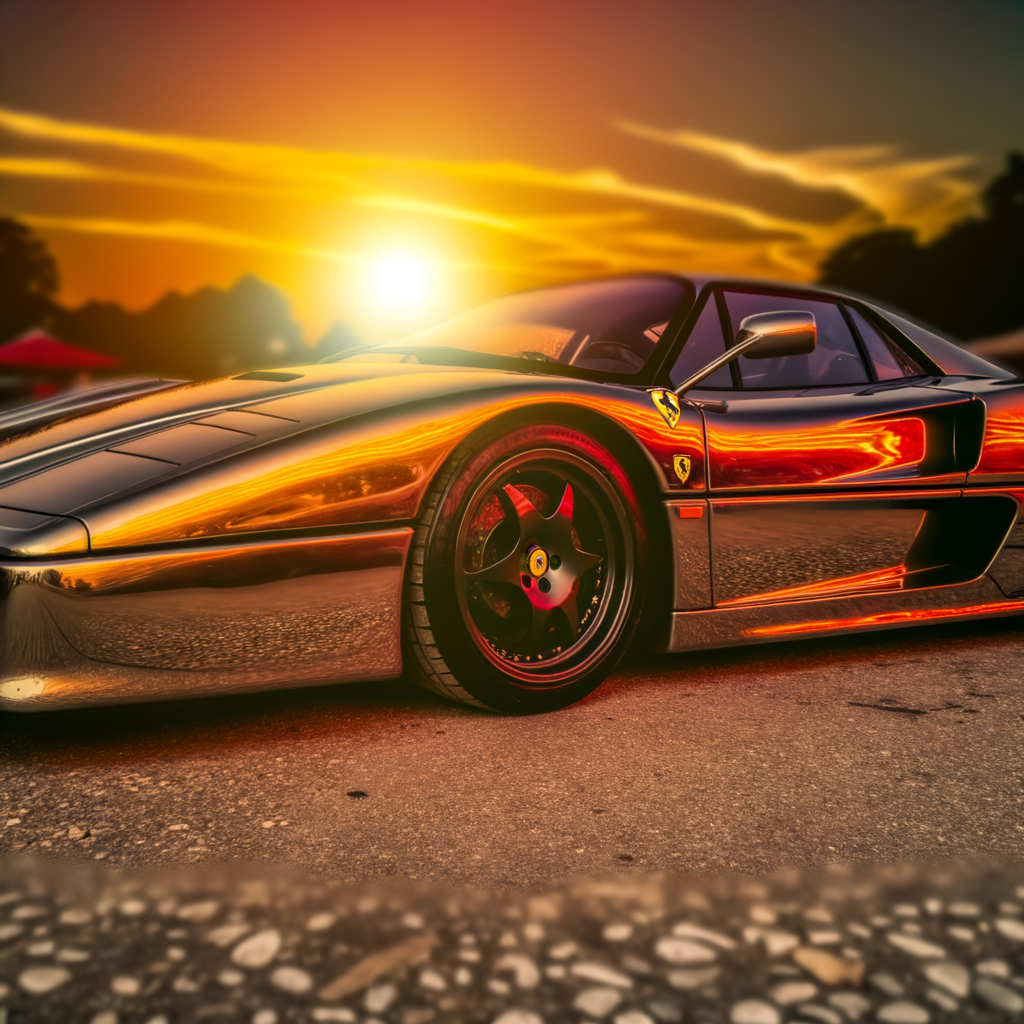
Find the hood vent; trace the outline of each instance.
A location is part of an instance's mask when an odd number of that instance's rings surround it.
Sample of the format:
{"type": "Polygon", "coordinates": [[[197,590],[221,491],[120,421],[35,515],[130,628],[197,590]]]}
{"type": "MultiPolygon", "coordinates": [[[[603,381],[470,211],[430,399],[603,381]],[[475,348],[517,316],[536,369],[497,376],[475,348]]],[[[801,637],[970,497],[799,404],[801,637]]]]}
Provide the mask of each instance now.
{"type": "Polygon", "coordinates": [[[59,515],[66,514],[138,485],[173,468],[167,462],[118,452],[101,451],[54,467],[0,488],[0,504],[17,509],[28,509],[40,514],[59,515]]]}
{"type": "Polygon", "coordinates": [[[234,376],[232,380],[258,381],[281,382],[288,382],[303,378],[304,374],[293,373],[277,371],[252,371],[240,375],[234,376]]]}
{"type": "Polygon", "coordinates": [[[188,464],[256,439],[254,434],[216,425],[192,423],[163,430],[121,445],[111,450],[125,454],[160,460],[177,465],[188,464]]]}

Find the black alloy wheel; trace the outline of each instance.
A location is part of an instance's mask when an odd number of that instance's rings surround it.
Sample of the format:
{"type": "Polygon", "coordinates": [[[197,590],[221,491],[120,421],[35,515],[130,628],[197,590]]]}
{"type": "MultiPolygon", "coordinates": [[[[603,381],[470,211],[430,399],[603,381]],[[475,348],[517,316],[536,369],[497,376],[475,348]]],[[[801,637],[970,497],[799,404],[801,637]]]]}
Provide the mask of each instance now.
{"type": "Polygon", "coordinates": [[[539,424],[519,428],[456,452],[426,499],[411,554],[405,635],[408,667],[419,683],[450,698],[502,710],[526,712],[555,709],[576,701],[596,687],[621,656],[638,622],[646,563],[646,538],[639,499],[621,464],[606,446],[584,433],[560,426],[539,424]]]}

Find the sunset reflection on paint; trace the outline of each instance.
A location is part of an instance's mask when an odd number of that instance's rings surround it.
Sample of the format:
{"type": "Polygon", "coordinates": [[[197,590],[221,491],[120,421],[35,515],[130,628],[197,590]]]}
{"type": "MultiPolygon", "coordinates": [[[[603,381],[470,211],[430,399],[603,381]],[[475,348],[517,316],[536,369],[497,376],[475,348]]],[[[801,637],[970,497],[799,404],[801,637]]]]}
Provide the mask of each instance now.
{"type": "Polygon", "coordinates": [[[901,589],[907,573],[905,565],[898,565],[868,572],[746,596],[716,602],[716,607],[731,607],[754,604],[826,597],[838,594],[852,594],[882,592],[901,589]]]}
{"type": "MultiPolygon", "coordinates": [[[[492,394],[446,397],[435,419],[425,421],[423,414],[393,413],[386,422],[344,424],[313,444],[304,439],[302,459],[297,459],[290,439],[237,457],[227,475],[218,468],[211,477],[198,470],[161,487],[88,516],[93,549],[129,547],[208,536],[408,520],[414,517],[428,483],[457,444],[487,422],[502,415],[552,402],[596,411],[623,425],[643,444],[663,472],[666,485],[675,490],[702,490],[704,486],[703,448],[699,414],[693,410],[691,423],[682,419],[673,431],[645,396],[625,392],[617,399],[597,396],[591,388],[545,386],[502,399],[492,394]],[[672,469],[673,456],[682,453],[690,456],[692,469],[685,485],[680,484],[672,469]]],[[[379,387],[379,382],[363,382],[357,388],[379,387]]]]}
{"type": "Polygon", "coordinates": [[[945,608],[907,609],[854,617],[806,622],[789,623],[751,628],[742,631],[741,635],[747,637],[774,637],[818,632],[847,631],[866,628],[981,615],[990,615],[1016,611],[1024,611],[1024,599],[959,607],[945,608]]]}
{"type": "Polygon", "coordinates": [[[988,412],[982,452],[978,467],[972,472],[971,477],[1000,474],[1024,475],[1021,453],[1024,442],[1024,408],[1019,407],[1020,399],[1015,393],[1007,396],[985,396],[988,412]],[[1013,402],[1013,408],[999,409],[1008,401],[1013,402]]]}
{"type": "Polygon", "coordinates": [[[713,468],[712,486],[716,488],[808,484],[826,485],[915,466],[925,458],[925,429],[923,421],[915,416],[876,422],[829,423],[813,424],[801,430],[729,430],[728,425],[709,421],[708,440],[713,468]]]}
{"type": "Polygon", "coordinates": [[[88,559],[57,565],[50,571],[59,578],[59,588],[80,594],[97,595],[109,592],[125,593],[200,587],[226,590],[241,586],[261,585],[278,580],[343,571],[353,571],[383,565],[402,565],[411,531],[407,528],[339,536],[281,539],[240,547],[223,547],[155,552],[98,559],[88,559]]]}

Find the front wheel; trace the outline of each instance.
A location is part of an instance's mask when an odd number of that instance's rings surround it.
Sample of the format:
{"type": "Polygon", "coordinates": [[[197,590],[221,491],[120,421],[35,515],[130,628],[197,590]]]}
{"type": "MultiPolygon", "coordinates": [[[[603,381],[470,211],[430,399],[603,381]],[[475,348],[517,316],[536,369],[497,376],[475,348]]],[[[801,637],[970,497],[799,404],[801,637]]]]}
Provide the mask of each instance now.
{"type": "Polygon", "coordinates": [[[536,712],[567,706],[593,690],[619,660],[637,625],[644,591],[647,547],[640,501],[619,460],[600,442],[579,430],[539,423],[461,446],[444,467],[424,503],[412,546],[406,592],[405,638],[407,670],[420,684],[446,697],[503,711],[536,712]]]}

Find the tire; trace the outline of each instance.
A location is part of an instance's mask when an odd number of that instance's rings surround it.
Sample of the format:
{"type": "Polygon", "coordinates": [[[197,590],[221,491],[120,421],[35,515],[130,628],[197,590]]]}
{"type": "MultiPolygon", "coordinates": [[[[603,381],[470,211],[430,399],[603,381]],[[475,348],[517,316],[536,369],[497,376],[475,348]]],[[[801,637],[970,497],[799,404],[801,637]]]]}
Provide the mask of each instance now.
{"type": "Polygon", "coordinates": [[[422,505],[411,548],[405,595],[404,634],[406,671],[417,683],[442,696],[472,705],[516,713],[544,712],[570,705],[592,691],[619,661],[638,624],[646,588],[647,538],[640,499],[621,462],[606,445],[581,431],[550,422],[508,428],[462,443],[440,471],[422,505]]]}

